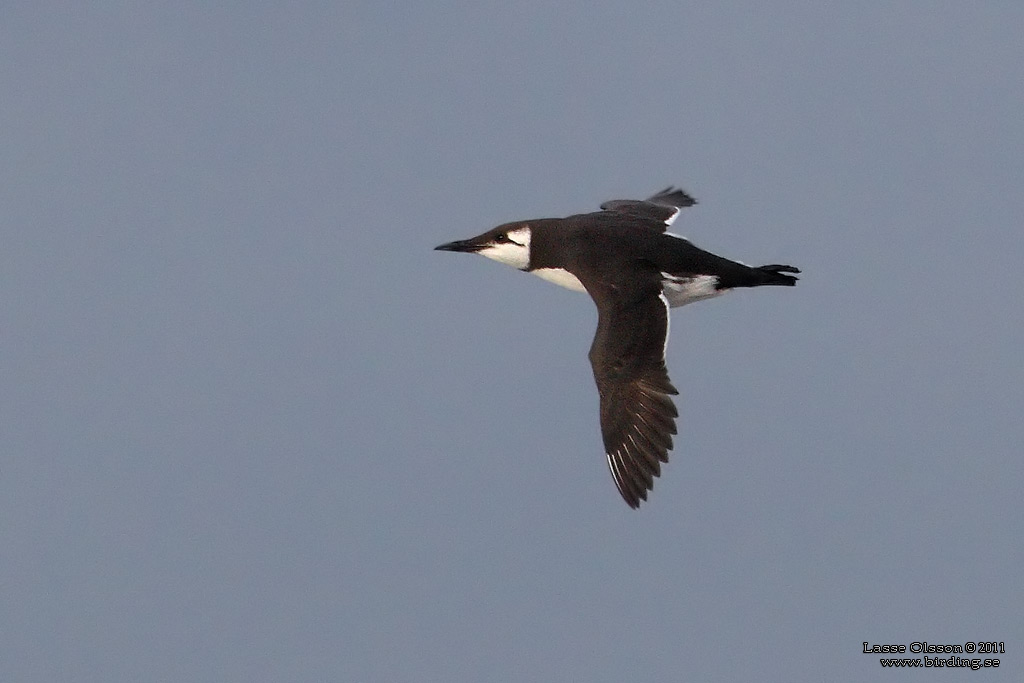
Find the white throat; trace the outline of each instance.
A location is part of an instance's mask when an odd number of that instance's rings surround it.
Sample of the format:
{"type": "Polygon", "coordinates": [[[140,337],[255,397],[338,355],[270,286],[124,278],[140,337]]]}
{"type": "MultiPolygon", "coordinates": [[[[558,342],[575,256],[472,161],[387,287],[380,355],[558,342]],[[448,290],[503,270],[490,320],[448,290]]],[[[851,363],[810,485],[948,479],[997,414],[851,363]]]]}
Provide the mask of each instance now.
{"type": "Polygon", "coordinates": [[[488,258],[511,266],[521,270],[527,269],[530,261],[530,253],[531,231],[529,227],[520,227],[505,233],[510,241],[492,244],[482,249],[477,253],[488,258]]]}

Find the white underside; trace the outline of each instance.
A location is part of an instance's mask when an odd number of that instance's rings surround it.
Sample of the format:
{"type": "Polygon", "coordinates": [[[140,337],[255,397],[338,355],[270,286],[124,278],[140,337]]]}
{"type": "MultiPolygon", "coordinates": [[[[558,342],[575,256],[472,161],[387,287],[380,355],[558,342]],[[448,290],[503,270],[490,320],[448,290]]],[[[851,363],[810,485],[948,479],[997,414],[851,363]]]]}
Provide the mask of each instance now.
{"type": "Polygon", "coordinates": [[[670,330],[671,317],[670,312],[671,305],[666,294],[663,289],[663,293],[659,295],[659,297],[666,308],[666,324],[665,339],[663,345],[663,349],[662,360],[664,361],[667,355],[667,347],[670,330]]]}
{"type": "MultiPolygon", "coordinates": [[[[673,276],[662,272],[663,282],[663,294],[670,307],[678,307],[698,301],[715,297],[724,294],[727,290],[715,289],[718,281],[717,276],[702,275],[690,277],[673,276]]],[[[568,271],[560,268],[543,268],[529,271],[533,274],[545,280],[574,291],[585,292],[585,288],[577,277],[568,271]]]]}
{"type": "Polygon", "coordinates": [[[671,307],[678,307],[698,301],[722,295],[729,290],[723,289],[715,289],[718,282],[718,276],[702,275],[690,277],[673,276],[662,272],[663,282],[663,291],[671,307]]]}
{"type": "Polygon", "coordinates": [[[574,291],[585,292],[585,288],[578,278],[567,270],[559,268],[540,268],[529,271],[533,274],[545,280],[574,291]]]}

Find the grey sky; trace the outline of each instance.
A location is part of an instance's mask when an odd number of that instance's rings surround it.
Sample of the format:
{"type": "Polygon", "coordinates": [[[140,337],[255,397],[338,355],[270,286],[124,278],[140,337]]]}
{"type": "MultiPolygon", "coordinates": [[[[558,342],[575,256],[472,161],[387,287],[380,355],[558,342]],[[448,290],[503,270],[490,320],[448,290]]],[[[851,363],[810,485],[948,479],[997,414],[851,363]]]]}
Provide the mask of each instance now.
{"type": "Polygon", "coordinates": [[[15,2],[0,23],[0,233],[0,677],[5,681],[833,681],[908,680],[919,675],[884,670],[860,643],[1006,641],[1000,669],[969,674],[988,681],[1019,680],[1024,667],[1022,482],[1024,188],[1024,7],[1017,3],[899,3],[871,8],[822,3],[315,3],[281,6],[101,2],[64,7],[15,2]],[[590,211],[605,199],[642,195],[679,183],[701,201],[673,227],[705,248],[746,262],[791,263],[805,270],[797,289],[748,291],[674,311],[667,359],[681,414],[678,444],[648,503],[635,513],[621,502],[605,466],[587,352],[597,316],[589,299],[481,259],[431,252],[433,246],[510,220],[590,211]]]}

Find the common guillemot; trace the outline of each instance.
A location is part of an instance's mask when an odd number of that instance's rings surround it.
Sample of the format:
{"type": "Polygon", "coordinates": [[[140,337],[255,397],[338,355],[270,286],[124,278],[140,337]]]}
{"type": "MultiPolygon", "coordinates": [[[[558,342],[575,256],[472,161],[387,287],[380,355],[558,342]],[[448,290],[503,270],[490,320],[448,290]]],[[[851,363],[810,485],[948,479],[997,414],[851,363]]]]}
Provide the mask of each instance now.
{"type": "Polygon", "coordinates": [[[685,238],[667,231],[682,209],[697,204],[685,191],[671,187],[644,200],[615,200],[602,203],[601,211],[562,218],[534,219],[503,224],[476,237],[439,245],[436,250],[477,253],[573,290],[589,293],[598,308],[598,326],[589,354],[600,397],[600,421],[607,462],[618,491],[629,506],[636,509],[651,489],[672,446],[677,411],[670,396],[679,393],[669,380],[664,359],[669,329],[669,309],[720,295],[736,287],[794,286],[800,269],[787,265],[747,266],[700,249],[685,238]]]}

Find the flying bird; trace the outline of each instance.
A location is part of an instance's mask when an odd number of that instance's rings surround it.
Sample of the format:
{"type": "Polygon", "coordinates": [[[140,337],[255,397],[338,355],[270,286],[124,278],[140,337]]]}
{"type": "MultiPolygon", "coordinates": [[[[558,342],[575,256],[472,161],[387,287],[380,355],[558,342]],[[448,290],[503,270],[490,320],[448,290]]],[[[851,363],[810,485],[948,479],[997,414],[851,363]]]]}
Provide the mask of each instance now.
{"type": "Polygon", "coordinates": [[[477,236],[440,245],[436,250],[476,253],[573,290],[589,293],[598,308],[598,324],[589,355],[600,398],[600,423],[607,462],[618,491],[629,506],[637,509],[658,477],[672,447],[677,411],[671,397],[679,393],[670,381],[665,364],[670,308],[718,296],[737,287],[794,286],[799,268],[776,264],[753,267],[703,251],[685,238],[667,231],[682,209],[697,204],[685,191],[671,187],[644,200],[613,200],[601,204],[601,211],[558,218],[547,218],[506,223],[477,236]]]}

